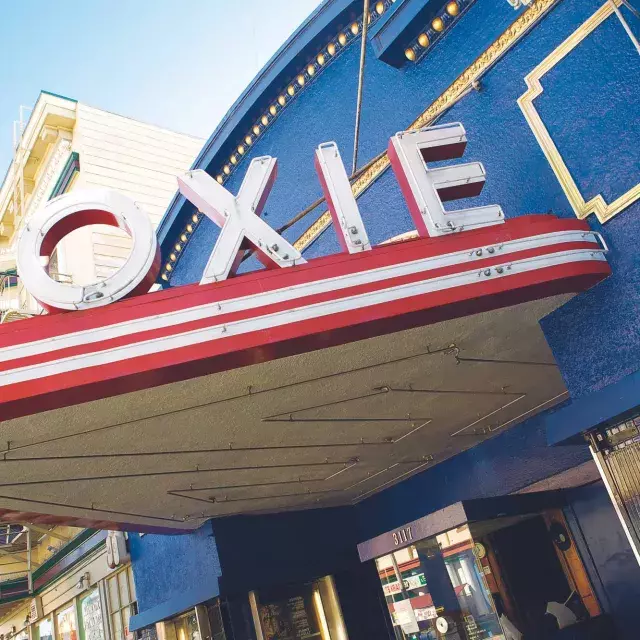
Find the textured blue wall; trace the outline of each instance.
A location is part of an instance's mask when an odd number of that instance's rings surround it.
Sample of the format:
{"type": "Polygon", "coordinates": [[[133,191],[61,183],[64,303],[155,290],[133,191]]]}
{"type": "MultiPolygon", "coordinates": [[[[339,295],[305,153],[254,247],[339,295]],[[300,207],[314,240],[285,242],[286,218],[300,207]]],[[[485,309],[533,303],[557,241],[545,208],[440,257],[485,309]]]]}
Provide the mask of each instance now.
{"type": "Polygon", "coordinates": [[[358,557],[355,518],[355,509],[344,507],[260,516],[242,516],[219,519],[212,522],[221,562],[222,574],[220,581],[222,595],[230,599],[232,612],[243,608],[248,592],[276,585],[298,584],[333,574],[344,616],[351,640],[385,638],[386,614],[379,605],[381,592],[376,572],[371,566],[361,564],[358,557]]]}
{"type": "Polygon", "coordinates": [[[220,565],[210,521],[195,532],[187,535],[145,535],[131,534],[129,543],[138,603],[140,614],[132,620],[132,628],[137,628],[174,615],[218,595],[219,591],[218,580],[220,573],[220,565]]]}
{"type": "Polygon", "coordinates": [[[554,448],[548,448],[546,441],[546,433],[539,417],[534,417],[503,433],[365,500],[357,505],[359,533],[360,540],[366,540],[460,500],[489,497],[511,493],[537,481],[578,465],[591,457],[585,444],[554,448]]]}
{"type": "MultiPolygon", "coordinates": [[[[275,584],[332,573],[338,559],[348,569],[343,581],[354,580],[353,547],[342,546],[333,537],[338,529],[346,545],[373,536],[458,500],[508,493],[589,459],[585,445],[548,449],[540,419],[535,418],[363,502],[336,520],[326,511],[261,518],[234,518],[214,523],[224,573],[221,584],[234,593],[271,581],[275,584]]],[[[640,65],[616,19],[611,19],[544,79],[545,92],[535,103],[585,197],[601,192],[610,201],[638,180],[640,65]]],[[[447,114],[446,121],[462,120],[470,136],[465,160],[482,160],[489,174],[485,191],[473,204],[500,203],[508,217],[551,210],[566,218],[575,215],[515,101],[526,89],[523,77],[600,6],[604,0],[563,0],[541,23],[483,78],[481,91],[467,96],[447,114]]],[[[640,368],[640,333],[637,329],[640,289],[635,244],[640,232],[640,207],[637,203],[601,227],[610,248],[614,276],[543,320],[543,328],[574,398],[612,383],[640,368]]],[[[280,158],[279,176],[266,208],[266,220],[276,228],[321,195],[313,167],[313,148],[323,141],[337,140],[346,165],[350,166],[359,49],[356,44],[339,57],[285,111],[253,148],[226,187],[237,192],[249,158],[270,153],[280,158]]],[[[478,0],[422,62],[398,71],[368,56],[360,151],[361,165],[384,149],[390,135],[406,127],[518,16],[504,0],[478,0]]],[[[169,593],[219,576],[214,540],[199,532],[191,536],[166,538],[161,544],[154,535],[134,540],[134,569],[142,608],[163,602],[169,593]],[[164,554],[182,559],[170,569],[164,554]]],[[[636,614],[635,567],[603,491],[585,489],[575,493],[573,506],[616,614],[624,624],[636,614]]],[[[392,172],[387,172],[358,201],[372,241],[379,242],[413,227],[392,172]]],[[[207,219],[198,228],[175,271],[172,286],[198,281],[218,232],[207,219]]],[[[335,234],[329,229],[306,253],[311,257],[339,251],[335,234]]],[[[294,241],[324,208],[320,208],[286,233],[294,241]]],[[[360,583],[373,585],[370,575],[360,583]]],[[[601,229],[591,215],[590,225],[601,229]]]]}
{"type": "Polygon", "coordinates": [[[605,597],[601,599],[601,605],[612,615],[620,636],[620,640],[638,640],[638,603],[640,599],[640,569],[621,527],[605,488],[602,482],[570,491],[569,501],[577,522],[578,530],[576,538],[582,537],[588,546],[588,550],[580,549],[583,556],[589,554],[596,568],[596,572],[590,576],[592,584],[601,583],[605,592],[605,597]]]}
{"type": "MultiPolygon", "coordinates": [[[[545,91],[535,103],[585,197],[601,192],[609,202],[638,181],[640,125],[640,69],[634,49],[615,18],[610,18],[543,79],[545,91]]],[[[508,217],[551,210],[564,217],[575,216],[515,100],[525,91],[524,76],[601,5],[601,0],[563,0],[541,23],[483,78],[482,92],[469,94],[445,116],[447,121],[462,120],[470,138],[465,159],[481,159],[489,172],[485,192],[474,203],[500,202],[508,217]]],[[[640,367],[640,334],[635,327],[640,304],[640,279],[634,243],[640,231],[640,202],[605,224],[602,230],[612,250],[613,277],[550,316],[542,325],[573,397],[613,383],[640,367]]],[[[294,101],[257,142],[226,186],[237,192],[249,158],[270,153],[280,158],[279,177],[265,209],[270,225],[279,226],[322,194],[311,162],[314,147],[331,138],[339,143],[346,166],[350,166],[356,91],[358,44],[345,51],[294,101]]],[[[361,165],[385,148],[389,136],[409,125],[479,54],[499,36],[517,15],[504,0],[485,0],[475,3],[421,63],[396,70],[369,55],[365,80],[360,149],[361,165]]],[[[379,242],[413,227],[394,177],[389,170],[358,201],[373,242],[379,242]]],[[[184,253],[171,282],[176,285],[198,280],[218,232],[212,223],[205,219],[184,253]]],[[[330,228],[307,252],[308,258],[338,251],[335,235],[330,228]]],[[[288,231],[286,236],[294,241],[324,208],[320,208],[288,231]]],[[[592,227],[601,228],[591,215],[592,227]]]]}

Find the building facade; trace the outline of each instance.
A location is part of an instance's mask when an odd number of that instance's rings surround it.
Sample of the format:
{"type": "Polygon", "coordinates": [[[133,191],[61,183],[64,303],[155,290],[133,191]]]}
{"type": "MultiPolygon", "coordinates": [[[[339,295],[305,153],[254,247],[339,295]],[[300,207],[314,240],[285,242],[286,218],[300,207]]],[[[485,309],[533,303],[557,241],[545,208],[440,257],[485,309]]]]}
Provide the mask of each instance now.
{"type": "MultiPolygon", "coordinates": [[[[193,544],[188,555],[209,560],[193,568],[194,581],[209,591],[191,594],[194,602],[218,594],[227,609],[229,638],[305,637],[292,621],[300,617],[324,638],[471,638],[502,637],[496,612],[507,616],[528,637],[545,637],[541,622],[547,601],[579,599],[583,620],[569,637],[636,637],[639,620],[634,606],[640,575],[625,525],[633,541],[637,463],[630,463],[613,479],[611,457],[634,456],[638,430],[632,421],[639,401],[637,378],[639,365],[637,259],[630,243],[638,225],[639,177],[637,116],[640,98],[629,82],[638,69],[638,54],[610,2],[539,1],[515,9],[503,0],[443,3],[407,0],[371,4],[358,145],[358,172],[351,184],[373,245],[411,234],[414,227],[386,156],[387,140],[397,131],[460,120],[469,134],[465,158],[484,162],[487,185],[473,205],[500,202],[508,218],[534,212],[584,219],[607,240],[612,275],[604,282],[549,311],[539,319],[546,344],[503,381],[519,391],[541,361],[556,364],[543,375],[561,375],[562,384],[532,406],[501,407],[490,403],[473,415],[482,431],[470,434],[461,451],[429,465],[373,470],[358,480],[362,489],[352,505],[277,514],[228,516],[210,521],[206,541],[146,537],[132,540],[135,576],[139,583],[141,611],[135,625],[147,625],[171,610],[172,593],[186,597],[188,585],[164,577],[174,550],[193,544]],[[326,630],[314,606],[317,581],[332,575],[346,630],[326,630]],[[524,498],[529,492],[549,496],[531,511],[538,517],[501,522],[490,502],[497,496],[524,498]],[[444,510],[459,502],[485,500],[484,528],[461,521],[447,528],[444,510]],[[439,514],[442,520],[432,528],[438,539],[406,540],[439,514]],[[445,610],[465,609],[463,617],[450,616],[448,632],[435,624],[445,610]],[[606,451],[593,457],[584,435],[591,431],[606,451]],[[494,604],[491,616],[485,601],[471,603],[471,593],[489,592],[494,604]],[[152,589],[162,557],[162,595],[152,589]],[[607,493],[616,480],[628,483],[615,490],[615,504],[607,493]],[[528,575],[530,584],[518,584],[517,573],[528,575]],[[480,580],[473,564],[481,564],[484,586],[480,580]],[[622,525],[615,513],[627,506],[622,525]],[[486,431],[494,436],[479,443],[486,431]],[[616,450],[626,440],[631,448],[616,450]],[[605,482],[596,466],[605,468],[605,482]]],[[[307,213],[285,229],[284,236],[309,259],[339,251],[310,152],[328,139],[336,142],[351,174],[363,18],[361,2],[325,2],[282,48],[248,88],[206,144],[195,164],[236,194],[252,157],[277,155],[280,171],[264,213],[273,228],[281,228],[301,212],[307,213]]],[[[166,260],[162,283],[174,287],[199,280],[218,228],[201,215],[195,228],[191,203],[177,197],[158,229],[166,260]]],[[[446,366],[417,382],[436,389],[479,388],[478,379],[501,380],[500,360],[521,359],[503,352],[490,364],[470,361],[483,353],[481,348],[458,363],[458,384],[447,379],[446,366]]],[[[242,511],[274,508],[275,496],[292,492],[286,484],[225,490],[242,511]]],[[[188,496],[206,499],[211,492],[197,489],[210,483],[194,483],[188,496]]],[[[623,6],[623,15],[637,37],[640,24],[623,6]]],[[[391,396],[397,409],[411,407],[406,396],[391,396]]],[[[484,341],[496,339],[488,328],[484,341]]]]}
{"type": "MultiPolygon", "coordinates": [[[[322,4],[269,61],[214,131],[181,183],[157,229],[163,260],[158,279],[163,289],[138,304],[131,300],[68,317],[74,331],[104,312],[108,328],[124,317],[159,323],[178,298],[203,314],[187,318],[195,334],[218,313],[230,313],[219,333],[239,345],[209,366],[204,364],[206,343],[190,344],[162,369],[121,369],[116,391],[75,380],[73,389],[96,395],[57,403],[37,396],[38,413],[24,407],[25,395],[6,401],[5,431],[36,453],[20,462],[26,478],[9,481],[3,508],[57,514],[71,521],[127,529],[138,604],[129,628],[145,635],[246,640],[317,637],[331,639],[637,638],[640,585],[637,538],[640,334],[636,330],[640,298],[634,241],[640,222],[638,19],[626,5],[600,0],[468,1],[388,0],[372,3],[366,16],[360,0],[331,0],[322,4]],[[363,334],[356,313],[352,327],[333,326],[334,315],[316,321],[313,348],[297,349],[294,339],[280,352],[276,325],[266,343],[252,342],[254,334],[237,337],[228,304],[234,295],[267,300],[278,278],[303,298],[304,274],[324,270],[328,279],[362,259],[379,271],[394,252],[430,251],[443,260],[452,241],[468,259],[490,261],[472,276],[496,280],[516,262],[491,263],[510,241],[552,236],[547,224],[565,225],[579,234],[564,248],[570,253],[589,239],[591,259],[606,258],[611,273],[573,289],[530,281],[536,295],[508,295],[495,304],[451,297],[427,324],[407,322],[363,334]],[[488,230],[445,225],[457,233],[424,230],[411,199],[411,172],[396,169],[402,137],[447,133],[446,125],[459,133],[449,155],[422,152],[418,173],[433,162],[439,200],[462,200],[444,208],[443,220],[456,220],[456,207],[480,207],[504,217],[488,230]],[[284,238],[266,245],[249,236],[254,252],[236,260],[236,251],[249,249],[241,237],[221,278],[210,252],[220,237],[215,197],[225,198],[224,218],[244,200],[229,197],[253,185],[257,166],[269,166],[269,199],[257,198],[251,209],[284,238]],[[329,210],[352,200],[319,180],[313,162],[333,140],[340,151],[372,252],[339,254],[354,232],[329,210]],[[258,256],[296,263],[288,269],[259,272],[258,256]],[[482,161],[483,167],[449,169],[449,162],[464,151],[465,162],[482,161]],[[41,434],[46,415],[48,427],[68,443],[48,442],[41,434]],[[485,240],[499,228],[510,229],[508,238],[485,240]],[[190,184],[204,179],[209,200],[190,184]],[[274,183],[270,156],[278,158],[279,174],[274,183]],[[367,29],[363,76],[361,41],[367,29]],[[47,478],[36,461],[47,461],[47,478]]],[[[160,354],[173,327],[150,325],[160,354]]],[[[402,318],[417,310],[405,299],[393,312],[402,318]]],[[[272,313],[299,312],[283,297],[272,313]]],[[[38,320],[32,335],[49,327],[38,320]]]]}
{"type": "Polygon", "coordinates": [[[130,563],[125,556],[118,565],[109,564],[106,542],[108,531],[79,530],[34,570],[31,591],[4,580],[2,584],[2,618],[0,622],[0,633],[6,638],[16,638],[20,640],[71,640],[79,638],[101,640],[129,640],[134,636],[129,630],[129,620],[136,610],[135,587],[130,563]]]}
{"type": "MultiPolygon", "coordinates": [[[[83,104],[78,101],[42,91],[27,121],[17,123],[14,157],[0,189],[0,271],[1,275],[0,312],[6,321],[42,313],[40,306],[25,290],[16,274],[16,246],[20,231],[37,210],[53,198],[77,189],[116,188],[137,202],[157,226],[175,190],[175,175],[189,168],[203,143],[199,139],[163,129],[83,104]]],[[[103,224],[77,230],[63,239],[51,259],[49,270],[59,281],[84,285],[107,278],[123,264],[130,252],[130,240],[122,230],[103,224]]]]}

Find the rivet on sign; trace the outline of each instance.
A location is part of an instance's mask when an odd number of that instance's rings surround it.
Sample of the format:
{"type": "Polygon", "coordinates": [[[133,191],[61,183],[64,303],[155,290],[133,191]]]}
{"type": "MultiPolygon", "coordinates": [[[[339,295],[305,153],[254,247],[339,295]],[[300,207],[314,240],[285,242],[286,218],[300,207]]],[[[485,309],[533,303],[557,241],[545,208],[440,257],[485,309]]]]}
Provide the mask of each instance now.
{"type": "Polygon", "coordinates": [[[482,249],[478,249],[476,252],[476,256],[481,256],[482,254],[482,249]]]}
{"type": "Polygon", "coordinates": [[[503,267],[498,267],[497,266],[496,271],[498,274],[502,274],[504,270],[503,267]]]}
{"type": "Polygon", "coordinates": [[[486,250],[491,254],[493,254],[495,252],[495,248],[494,247],[490,247],[486,250]]]}
{"type": "Polygon", "coordinates": [[[486,276],[490,276],[491,275],[491,271],[490,269],[486,269],[484,272],[485,277],[486,276]]]}

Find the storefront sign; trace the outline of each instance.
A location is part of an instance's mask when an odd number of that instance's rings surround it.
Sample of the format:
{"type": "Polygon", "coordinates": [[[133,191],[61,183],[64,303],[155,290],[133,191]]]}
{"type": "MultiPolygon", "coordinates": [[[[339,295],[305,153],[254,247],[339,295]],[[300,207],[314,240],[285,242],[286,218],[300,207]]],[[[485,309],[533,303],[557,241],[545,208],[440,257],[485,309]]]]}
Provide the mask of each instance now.
{"type": "Polygon", "coordinates": [[[35,622],[42,617],[42,602],[40,597],[36,596],[30,600],[29,607],[29,619],[31,623],[35,622]]]}
{"type": "Polygon", "coordinates": [[[383,593],[387,596],[393,595],[399,593],[403,590],[399,581],[394,581],[396,582],[391,582],[383,585],[383,593]]]}
{"type": "Polygon", "coordinates": [[[419,628],[414,610],[413,609],[411,600],[407,599],[394,603],[395,621],[401,628],[404,633],[415,633],[419,632],[419,628]]]}
{"type": "MultiPolygon", "coordinates": [[[[406,591],[426,587],[426,579],[424,573],[420,573],[403,579],[403,586],[406,591]]],[[[399,581],[396,581],[383,584],[383,591],[387,596],[402,592],[402,588],[399,581]]]]}
{"type": "Polygon", "coordinates": [[[403,578],[404,589],[409,590],[420,588],[426,586],[426,580],[424,572],[419,574],[410,576],[404,579],[403,578]]]}
{"type": "MultiPolygon", "coordinates": [[[[507,221],[496,206],[445,212],[441,201],[473,195],[484,182],[484,172],[478,163],[430,171],[424,162],[460,156],[467,142],[463,127],[458,123],[395,136],[389,145],[392,164],[422,238],[412,242],[389,244],[372,249],[335,144],[319,145],[316,164],[342,246],[349,255],[330,256],[306,263],[295,248],[258,217],[277,173],[275,158],[254,158],[239,194],[235,197],[201,170],[190,172],[179,180],[180,191],[222,228],[199,285],[186,286],[141,296],[155,279],[159,262],[157,243],[146,216],[124,196],[111,192],[73,193],[52,200],[28,222],[18,245],[18,268],[26,288],[51,311],[82,310],[59,319],[54,315],[21,323],[20,331],[0,327],[0,406],[4,420],[213,373],[454,318],[551,295],[584,290],[610,274],[598,237],[584,221],[562,220],[550,215],[520,217],[507,221]],[[64,285],[51,280],[41,262],[68,231],[94,223],[112,224],[131,232],[134,250],[124,266],[107,280],[85,287],[64,285]],[[225,281],[235,270],[249,245],[266,264],[280,268],[255,272],[225,281]]],[[[414,529],[395,532],[394,548],[404,546],[419,533],[414,529]]]]}
{"type": "Polygon", "coordinates": [[[437,618],[437,611],[435,606],[432,606],[420,609],[415,609],[415,615],[417,621],[424,621],[433,619],[437,618]]]}

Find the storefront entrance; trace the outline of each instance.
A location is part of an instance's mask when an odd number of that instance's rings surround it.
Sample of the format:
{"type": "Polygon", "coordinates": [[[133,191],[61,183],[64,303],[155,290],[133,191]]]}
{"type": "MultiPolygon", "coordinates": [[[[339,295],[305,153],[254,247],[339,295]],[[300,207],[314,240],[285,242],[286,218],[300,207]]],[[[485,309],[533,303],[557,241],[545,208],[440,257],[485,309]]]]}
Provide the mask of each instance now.
{"type": "MultiPolygon", "coordinates": [[[[509,501],[496,504],[497,517],[470,521],[461,503],[416,521],[361,545],[360,552],[363,561],[369,552],[373,554],[396,640],[534,640],[594,639],[610,640],[615,637],[611,622],[602,612],[590,584],[588,576],[560,508],[551,508],[537,512],[506,515],[509,501]],[[453,524],[459,518],[468,521],[429,536],[445,523],[453,524]],[[375,553],[387,543],[399,548],[383,555],[375,553]]],[[[513,507],[520,498],[514,497],[513,507]]]]}

